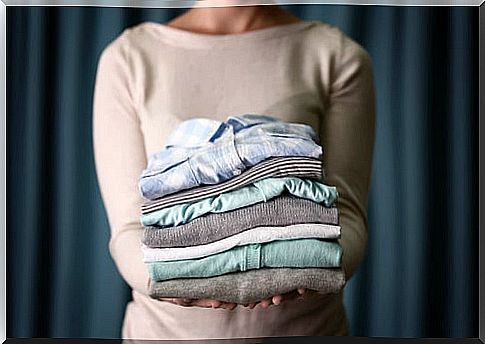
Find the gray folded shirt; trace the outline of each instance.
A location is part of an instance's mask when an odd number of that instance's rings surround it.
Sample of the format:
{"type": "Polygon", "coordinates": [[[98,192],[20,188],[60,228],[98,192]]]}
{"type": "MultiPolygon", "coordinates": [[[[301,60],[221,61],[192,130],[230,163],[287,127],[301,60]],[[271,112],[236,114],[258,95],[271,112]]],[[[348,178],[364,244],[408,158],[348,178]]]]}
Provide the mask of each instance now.
{"type": "Polygon", "coordinates": [[[338,224],[338,212],[336,207],[328,208],[310,200],[289,196],[281,196],[268,201],[222,213],[213,213],[197,218],[185,224],[168,228],[146,227],[144,233],[142,241],[146,246],[154,248],[183,247],[202,245],[217,241],[253,228],[269,226],[275,227],[306,223],[338,224]]]}
{"type": "Polygon", "coordinates": [[[207,278],[195,278],[177,279],[158,282],[150,281],[149,294],[151,298],[180,298],[203,299],[213,299],[221,301],[242,304],[246,304],[263,300],[273,296],[290,292],[299,288],[303,288],[316,291],[322,294],[330,294],[337,293],[345,286],[345,276],[342,269],[338,268],[268,268],[234,273],[207,278]]]}

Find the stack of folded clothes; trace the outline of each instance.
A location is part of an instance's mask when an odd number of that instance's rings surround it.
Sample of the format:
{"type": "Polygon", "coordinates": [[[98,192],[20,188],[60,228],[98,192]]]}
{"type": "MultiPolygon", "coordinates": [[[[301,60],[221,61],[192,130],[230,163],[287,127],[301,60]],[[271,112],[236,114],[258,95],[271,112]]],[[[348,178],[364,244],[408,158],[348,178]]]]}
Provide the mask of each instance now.
{"type": "Polygon", "coordinates": [[[336,239],[341,236],[336,205],[337,189],[323,184],[322,149],[312,128],[307,125],[282,122],[272,117],[260,115],[243,115],[228,118],[225,122],[203,119],[192,119],[181,123],[169,138],[164,149],[152,155],[140,179],[140,192],[149,201],[142,205],[141,223],[145,226],[142,248],[145,262],[149,264],[150,282],[150,295],[155,298],[170,297],[199,299],[206,298],[242,304],[254,302],[301,288],[311,289],[324,293],[336,293],[344,287],[345,279],[341,267],[342,250],[336,239]]]}

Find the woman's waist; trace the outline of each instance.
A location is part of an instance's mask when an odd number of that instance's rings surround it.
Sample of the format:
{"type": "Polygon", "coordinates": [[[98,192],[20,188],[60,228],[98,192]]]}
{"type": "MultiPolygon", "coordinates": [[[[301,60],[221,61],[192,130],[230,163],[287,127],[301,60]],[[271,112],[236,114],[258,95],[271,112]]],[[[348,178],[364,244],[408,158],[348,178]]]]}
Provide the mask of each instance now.
{"type": "Polygon", "coordinates": [[[192,337],[203,338],[217,338],[298,335],[328,335],[337,334],[341,329],[346,327],[346,321],[342,293],[325,295],[309,292],[302,298],[283,301],[280,305],[273,305],[266,309],[256,306],[253,310],[239,305],[233,310],[193,307],[183,307],[168,302],[155,300],[143,294],[133,291],[133,300],[130,304],[129,310],[136,312],[137,316],[130,318],[137,322],[151,323],[153,327],[170,328],[172,338],[187,338],[192,337]]]}

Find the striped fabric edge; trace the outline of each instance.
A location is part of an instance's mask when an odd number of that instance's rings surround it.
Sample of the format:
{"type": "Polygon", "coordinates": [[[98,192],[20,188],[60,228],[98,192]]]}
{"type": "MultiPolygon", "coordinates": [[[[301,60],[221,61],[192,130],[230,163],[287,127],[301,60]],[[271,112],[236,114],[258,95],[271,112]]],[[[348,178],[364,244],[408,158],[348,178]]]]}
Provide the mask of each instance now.
{"type": "Polygon", "coordinates": [[[238,176],[219,184],[199,187],[185,191],[154,201],[148,202],[142,205],[141,210],[142,214],[154,212],[164,208],[183,203],[192,202],[229,191],[252,183],[259,180],[270,177],[286,177],[290,176],[303,177],[322,180],[323,174],[322,167],[322,163],[319,159],[298,157],[296,158],[273,158],[257,165],[238,176]]]}
{"type": "MultiPolygon", "coordinates": [[[[277,170],[280,166],[289,165],[287,168],[294,167],[294,166],[298,167],[298,164],[301,164],[300,168],[311,168],[316,170],[317,168],[322,169],[322,162],[318,159],[307,157],[274,157],[266,160],[256,165],[244,172],[240,175],[218,184],[199,186],[191,189],[185,190],[179,192],[159,199],[146,202],[143,206],[144,207],[166,201],[170,201],[186,195],[195,195],[214,189],[218,189],[226,184],[237,181],[253,174],[264,171],[272,171],[277,170]]],[[[323,171],[319,170],[319,174],[323,176],[323,171]]]]}
{"type": "Polygon", "coordinates": [[[290,177],[308,178],[321,180],[321,173],[316,169],[307,168],[303,169],[300,168],[297,172],[292,169],[281,169],[277,172],[270,172],[258,175],[252,178],[245,179],[231,185],[225,185],[213,190],[196,195],[189,195],[177,199],[143,206],[142,214],[146,214],[179,204],[193,202],[234,190],[241,187],[246,186],[257,181],[270,177],[274,178],[281,177],[290,177]]]}

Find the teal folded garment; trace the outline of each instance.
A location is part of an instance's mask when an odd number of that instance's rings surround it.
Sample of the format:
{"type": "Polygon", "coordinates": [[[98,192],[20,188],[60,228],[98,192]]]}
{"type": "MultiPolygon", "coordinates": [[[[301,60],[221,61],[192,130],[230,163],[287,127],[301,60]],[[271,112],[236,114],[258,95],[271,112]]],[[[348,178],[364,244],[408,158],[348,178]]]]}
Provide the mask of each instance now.
{"type": "Polygon", "coordinates": [[[310,179],[302,179],[294,177],[285,177],[281,178],[267,178],[236,190],[211,197],[192,203],[185,203],[162,209],[152,213],[141,215],[141,223],[145,226],[157,226],[164,227],[181,225],[207,213],[220,213],[267,201],[286,192],[298,197],[311,200],[329,207],[333,205],[338,196],[337,191],[335,187],[329,186],[310,179]]]}
{"type": "Polygon", "coordinates": [[[342,254],[342,250],[337,241],[330,241],[315,239],[299,239],[295,240],[287,240],[275,241],[263,244],[254,244],[239,246],[224,252],[204,257],[205,258],[152,263],[148,264],[150,276],[153,281],[161,281],[179,278],[204,278],[222,275],[228,273],[263,268],[307,268],[311,267],[318,268],[329,268],[340,267],[342,254]]]}

